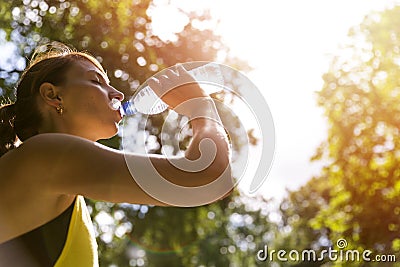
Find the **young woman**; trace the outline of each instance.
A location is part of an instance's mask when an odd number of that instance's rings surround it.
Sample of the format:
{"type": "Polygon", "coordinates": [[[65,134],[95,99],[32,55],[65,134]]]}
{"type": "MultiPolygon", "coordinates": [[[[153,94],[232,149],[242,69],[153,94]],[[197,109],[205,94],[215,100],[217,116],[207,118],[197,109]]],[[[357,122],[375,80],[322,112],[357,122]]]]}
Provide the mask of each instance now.
{"type": "Polygon", "coordinates": [[[73,51],[65,47],[44,52],[33,60],[22,75],[17,87],[16,103],[0,107],[0,266],[98,266],[97,247],[90,218],[83,197],[112,202],[125,202],[166,206],[175,204],[152,192],[138,181],[152,181],[156,193],[164,186],[159,177],[180,189],[169,193],[176,199],[185,199],[187,203],[209,203],[219,199],[210,195],[222,197],[232,190],[233,184],[230,176],[229,145],[213,101],[192,79],[182,67],[177,67],[175,71],[169,71],[158,80],[154,78],[149,84],[171,108],[191,119],[193,138],[184,156],[171,160],[163,156],[127,154],[98,144],[97,140],[111,137],[117,133],[117,127],[122,115],[110,107],[111,100],[123,101],[124,95],[110,85],[105,71],[98,61],[87,53],[73,51]],[[207,190],[194,189],[221,181],[207,190]],[[182,79],[187,83],[174,88],[173,84],[181,84],[182,79]],[[183,190],[189,188],[195,191],[183,190]]]}

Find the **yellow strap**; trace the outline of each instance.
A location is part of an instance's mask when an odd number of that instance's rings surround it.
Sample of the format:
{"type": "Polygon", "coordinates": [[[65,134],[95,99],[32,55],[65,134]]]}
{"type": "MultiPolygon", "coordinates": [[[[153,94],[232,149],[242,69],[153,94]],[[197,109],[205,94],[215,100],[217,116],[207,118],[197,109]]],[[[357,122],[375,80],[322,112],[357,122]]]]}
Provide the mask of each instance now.
{"type": "Polygon", "coordinates": [[[69,227],[67,238],[62,252],[55,265],[55,267],[72,267],[70,266],[79,267],[95,267],[99,266],[98,261],[97,245],[92,222],[83,197],[77,195],[69,227]]]}

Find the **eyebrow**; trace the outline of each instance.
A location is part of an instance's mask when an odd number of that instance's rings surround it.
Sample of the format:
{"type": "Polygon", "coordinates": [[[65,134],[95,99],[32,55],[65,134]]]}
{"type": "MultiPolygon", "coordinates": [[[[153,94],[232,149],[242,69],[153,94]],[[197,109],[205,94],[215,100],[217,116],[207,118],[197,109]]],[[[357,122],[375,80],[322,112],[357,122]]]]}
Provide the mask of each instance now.
{"type": "Polygon", "coordinates": [[[110,82],[110,80],[108,78],[106,73],[104,74],[101,73],[96,70],[89,70],[86,72],[91,73],[95,73],[97,77],[101,79],[102,80],[104,80],[108,85],[110,82]]]}

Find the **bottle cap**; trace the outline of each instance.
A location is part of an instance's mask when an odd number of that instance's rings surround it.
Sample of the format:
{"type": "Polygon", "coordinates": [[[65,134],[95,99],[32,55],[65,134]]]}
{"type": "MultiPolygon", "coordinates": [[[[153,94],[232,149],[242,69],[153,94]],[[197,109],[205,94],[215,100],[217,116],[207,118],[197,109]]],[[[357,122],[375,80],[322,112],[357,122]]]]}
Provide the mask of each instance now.
{"type": "Polygon", "coordinates": [[[131,116],[137,113],[137,111],[133,104],[129,101],[127,101],[123,103],[122,102],[121,109],[122,116],[131,116]]]}

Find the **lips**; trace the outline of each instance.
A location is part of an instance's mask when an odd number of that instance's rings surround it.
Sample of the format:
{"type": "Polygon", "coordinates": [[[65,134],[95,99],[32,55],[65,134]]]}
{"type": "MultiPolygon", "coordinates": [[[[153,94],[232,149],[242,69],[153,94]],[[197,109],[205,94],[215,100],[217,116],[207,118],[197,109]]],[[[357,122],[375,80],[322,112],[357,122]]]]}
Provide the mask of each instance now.
{"type": "Polygon", "coordinates": [[[109,103],[108,105],[110,109],[111,109],[117,113],[118,115],[118,121],[121,121],[124,115],[121,110],[122,110],[121,105],[121,101],[117,100],[119,99],[113,98],[109,103]]]}
{"type": "Polygon", "coordinates": [[[113,98],[109,103],[110,108],[114,110],[120,110],[121,108],[121,101],[117,100],[119,99],[113,98]]]}
{"type": "Polygon", "coordinates": [[[120,122],[121,121],[124,115],[122,112],[122,109],[120,109],[116,111],[118,114],[120,122]]]}

